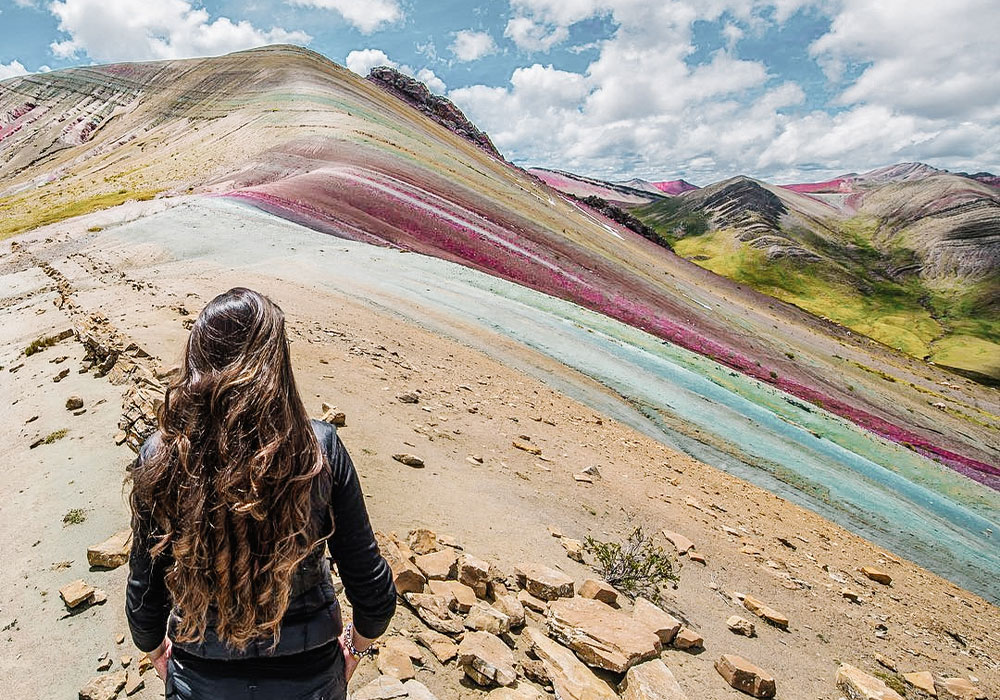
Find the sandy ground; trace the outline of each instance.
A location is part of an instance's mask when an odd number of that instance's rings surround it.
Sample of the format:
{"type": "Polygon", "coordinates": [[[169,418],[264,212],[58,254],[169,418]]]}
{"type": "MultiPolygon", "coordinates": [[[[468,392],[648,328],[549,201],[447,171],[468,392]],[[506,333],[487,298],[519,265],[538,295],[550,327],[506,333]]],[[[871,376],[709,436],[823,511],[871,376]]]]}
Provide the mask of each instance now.
{"type": "MultiPolygon", "coordinates": [[[[128,525],[122,478],[133,453],[114,444],[122,388],[80,372],[83,348],[72,338],[27,358],[21,352],[34,338],[70,327],[72,319],[53,305],[51,281],[31,260],[47,260],[71,281],[73,298],[85,312],[101,310],[116,327],[168,366],[177,363],[186,334],[178,304],[195,313],[216,293],[241,283],[271,295],[288,315],[297,378],[308,408],[319,415],[321,400],[335,404],[348,415],[341,436],[356,461],[376,529],[401,533],[422,525],[457,538],[467,550],[510,572],[518,561],[533,560],[559,566],[580,581],[593,572],[568,557],[546,528],[554,524],[570,537],[619,538],[639,523],[652,533],[666,527],[692,538],[708,565],[684,561],[680,582],[667,607],[705,637],[705,651],[697,655],[670,649],[662,655],[691,699],[744,697],[724,683],[711,666],[722,653],[737,653],[773,672],[781,699],[839,699],[833,680],[839,661],[876,671],[875,652],[894,660],[901,672],[920,670],[976,677],[990,698],[1000,695],[1000,609],[790,503],[654,442],[478,352],[346,296],[313,289],[289,274],[248,273],[244,260],[226,267],[176,259],[145,243],[95,247],[86,219],[16,238],[30,254],[11,253],[5,241],[0,258],[0,391],[4,409],[0,435],[7,466],[0,473],[0,548],[6,560],[0,574],[0,697],[69,698],[92,676],[100,654],[137,655],[128,641],[118,647],[114,637],[126,630],[122,607],[125,570],[88,571],[86,548],[128,525]],[[735,637],[724,624],[731,614],[750,616],[729,593],[751,593],[789,616],[788,632],[757,623],[757,638],[735,637]],[[77,577],[107,590],[109,602],[69,617],[56,591],[77,577]],[[863,565],[878,565],[894,577],[889,588],[870,582],[857,571],[863,565]],[[428,468],[410,469],[389,458],[400,450],[419,454],[428,468]],[[527,434],[550,461],[543,461],[511,445],[527,434]],[[592,485],[576,483],[571,475],[593,464],[603,475],[592,485]],[[77,417],[63,407],[69,394],[83,396],[87,412],[77,417]],[[65,427],[67,437],[30,450],[35,439],[65,427]],[[84,508],[86,520],[64,525],[63,516],[73,508],[84,508]],[[861,604],[851,604],[839,594],[844,584],[861,594],[861,604]],[[420,404],[401,404],[395,395],[420,390],[420,404]],[[57,384],[51,379],[64,367],[71,373],[57,384]],[[472,453],[485,457],[481,466],[466,461],[472,453]],[[889,631],[884,639],[874,635],[880,623],[889,631]]],[[[480,697],[455,668],[429,660],[417,677],[442,698],[480,697]]],[[[160,697],[163,686],[148,672],[141,698],[160,697]]],[[[405,610],[392,627],[418,629],[405,610]]],[[[369,664],[358,674],[357,686],[376,673],[369,664]]]]}

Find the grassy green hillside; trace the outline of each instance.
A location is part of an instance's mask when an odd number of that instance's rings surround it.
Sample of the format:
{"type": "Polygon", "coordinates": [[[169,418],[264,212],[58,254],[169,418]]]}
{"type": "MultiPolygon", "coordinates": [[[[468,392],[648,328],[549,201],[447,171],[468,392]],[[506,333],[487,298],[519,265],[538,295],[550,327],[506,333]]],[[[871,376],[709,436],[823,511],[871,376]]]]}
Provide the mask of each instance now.
{"type": "Polygon", "coordinates": [[[818,261],[784,257],[770,258],[766,250],[749,246],[738,238],[739,231],[727,228],[712,230],[704,213],[684,207],[680,197],[631,210],[634,214],[666,239],[677,253],[709,270],[845,326],[913,356],[983,376],[979,379],[1000,380],[1000,322],[995,311],[1000,280],[989,279],[972,285],[925,280],[904,270],[920,263],[914,252],[898,245],[879,249],[873,243],[880,222],[873,217],[861,216],[823,222],[821,231],[797,221],[782,227],[781,233],[822,257],[818,261]]]}

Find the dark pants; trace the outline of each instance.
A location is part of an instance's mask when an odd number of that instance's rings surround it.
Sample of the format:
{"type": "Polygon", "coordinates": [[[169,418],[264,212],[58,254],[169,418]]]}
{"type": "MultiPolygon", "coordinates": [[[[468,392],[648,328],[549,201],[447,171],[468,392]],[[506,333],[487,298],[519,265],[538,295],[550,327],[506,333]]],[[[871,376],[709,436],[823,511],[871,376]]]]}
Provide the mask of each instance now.
{"type": "Polygon", "coordinates": [[[247,675],[239,677],[222,673],[216,674],[204,669],[197,671],[172,658],[168,659],[165,700],[346,700],[347,694],[343,657],[338,654],[336,662],[322,672],[299,678],[255,678],[247,675]]]}

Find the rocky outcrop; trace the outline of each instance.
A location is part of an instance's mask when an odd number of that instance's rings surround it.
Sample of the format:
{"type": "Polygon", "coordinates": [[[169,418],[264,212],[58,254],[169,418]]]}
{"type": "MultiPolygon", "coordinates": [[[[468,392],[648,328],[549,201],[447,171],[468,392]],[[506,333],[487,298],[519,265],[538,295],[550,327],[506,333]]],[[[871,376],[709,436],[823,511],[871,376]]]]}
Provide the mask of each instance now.
{"type": "Polygon", "coordinates": [[[381,66],[371,69],[367,79],[382,88],[401,99],[455,133],[475,144],[498,159],[503,158],[493,144],[488,135],[470,122],[461,110],[445,97],[432,94],[422,82],[388,66],[381,66]]]}

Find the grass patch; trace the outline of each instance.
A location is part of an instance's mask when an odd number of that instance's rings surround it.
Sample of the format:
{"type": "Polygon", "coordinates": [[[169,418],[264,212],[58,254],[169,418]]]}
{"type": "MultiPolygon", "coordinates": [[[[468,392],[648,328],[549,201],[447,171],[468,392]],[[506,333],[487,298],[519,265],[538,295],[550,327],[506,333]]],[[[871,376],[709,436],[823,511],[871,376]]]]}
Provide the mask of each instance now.
{"type": "Polygon", "coordinates": [[[877,669],[873,671],[873,675],[881,680],[890,688],[901,696],[905,696],[905,687],[902,681],[897,675],[877,669]]]}
{"type": "Polygon", "coordinates": [[[86,513],[84,509],[74,508],[69,511],[64,515],[63,520],[64,524],[69,525],[75,525],[83,523],[86,519],[86,513]]]}
{"type": "Polygon", "coordinates": [[[119,205],[130,200],[146,201],[154,198],[160,190],[150,189],[146,190],[120,190],[115,192],[98,194],[48,206],[38,206],[38,197],[21,195],[0,203],[0,239],[34,228],[119,205]]]}
{"type": "Polygon", "coordinates": [[[68,429],[60,429],[53,432],[48,435],[42,440],[42,444],[51,444],[65,437],[69,433],[68,429]]]}

